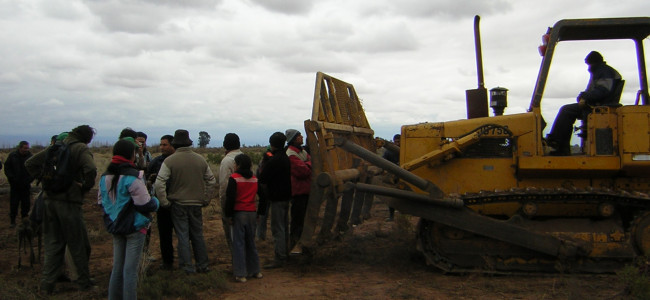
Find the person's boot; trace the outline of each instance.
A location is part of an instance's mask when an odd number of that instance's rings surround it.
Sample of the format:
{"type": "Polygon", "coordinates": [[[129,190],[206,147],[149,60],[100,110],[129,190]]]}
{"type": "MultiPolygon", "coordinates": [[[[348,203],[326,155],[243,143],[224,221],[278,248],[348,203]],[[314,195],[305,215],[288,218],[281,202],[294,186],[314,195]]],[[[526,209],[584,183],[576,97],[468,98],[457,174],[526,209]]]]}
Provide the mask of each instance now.
{"type": "Polygon", "coordinates": [[[568,144],[557,144],[555,148],[556,150],[550,152],[549,154],[553,156],[570,156],[571,154],[570,145],[568,144]]]}
{"type": "Polygon", "coordinates": [[[264,269],[269,269],[280,268],[284,266],[285,264],[285,262],[283,261],[274,260],[274,261],[270,263],[263,266],[264,269]]]}

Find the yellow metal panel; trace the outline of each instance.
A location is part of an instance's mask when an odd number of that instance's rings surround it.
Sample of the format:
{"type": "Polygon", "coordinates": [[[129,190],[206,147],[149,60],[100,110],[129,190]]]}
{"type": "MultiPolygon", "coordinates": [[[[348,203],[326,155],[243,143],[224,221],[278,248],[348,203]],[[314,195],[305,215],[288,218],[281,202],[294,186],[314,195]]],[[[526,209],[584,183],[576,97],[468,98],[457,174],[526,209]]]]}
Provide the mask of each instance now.
{"type": "Polygon", "coordinates": [[[649,113],[627,113],[622,116],[622,147],[623,145],[622,151],[625,153],[645,153],[650,152],[650,142],[648,133],[649,127],[649,113]]]}
{"type": "MultiPolygon", "coordinates": [[[[612,149],[614,153],[604,154],[605,155],[616,155],[618,147],[618,137],[616,133],[618,132],[618,117],[615,112],[615,108],[605,107],[596,107],[593,113],[589,114],[588,119],[588,133],[587,146],[585,150],[586,154],[592,156],[597,155],[597,130],[603,130],[611,129],[612,137],[612,149]]],[[[601,145],[608,141],[600,141],[601,145]]]]}
{"type": "Polygon", "coordinates": [[[405,139],[402,135],[400,150],[400,164],[411,160],[419,157],[425,154],[434,149],[440,149],[440,138],[428,138],[424,137],[416,138],[411,138],[405,139]]]}
{"type": "Polygon", "coordinates": [[[619,133],[619,142],[621,145],[621,153],[650,153],[650,126],[649,122],[650,118],[650,107],[646,106],[638,106],[632,105],[630,106],[624,106],[618,109],[617,112],[620,116],[619,133]]]}
{"type": "Polygon", "coordinates": [[[430,123],[423,123],[412,125],[406,125],[402,126],[402,139],[414,138],[425,137],[440,137],[444,136],[444,123],[430,123]]]}
{"type": "Polygon", "coordinates": [[[561,172],[570,172],[573,174],[587,173],[591,175],[600,175],[618,172],[620,165],[620,159],[614,156],[610,157],[606,156],[593,157],[581,156],[545,156],[541,157],[520,157],[519,162],[520,175],[529,176],[538,176],[541,174],[547,174],[568,175],[561,172]]]}
{"type": "Polygon", "coordinates": [[[455,193],[462,194],[468,192],[478,192],[487,188],[491,190],[498,189],[508,189],[516,185],[516,180],[514,176],[514,170],[512,166],[512,160],[508,158],[476,159],[466,158],[468,159],[455,159],[441,164],[433,168],[425,166],[414,170],[413,173],[423,178],[427,178],[438,186],[442,190],[446,193],[455,193]],[[475,180],[478,178],[482,180],[475,180]]]}

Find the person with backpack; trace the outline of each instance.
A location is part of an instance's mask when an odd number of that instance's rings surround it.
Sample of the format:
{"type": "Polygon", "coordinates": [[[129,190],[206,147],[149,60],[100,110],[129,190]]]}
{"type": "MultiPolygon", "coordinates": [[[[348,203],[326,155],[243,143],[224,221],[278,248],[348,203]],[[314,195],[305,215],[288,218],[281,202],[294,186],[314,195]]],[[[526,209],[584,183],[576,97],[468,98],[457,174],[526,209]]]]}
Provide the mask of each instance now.
{"type": "Polygon", "coordinates": [[[33,177],[28,173],[25,167],[25,162],[33,155],[30,151],[30,144],[26,141],[21,141],[16,148],[16,150],[10,153],[7,158],[5,164],[5,173],[10,185],[10,227],[13,228],[16,226],[16,218],[18,214],[19,205],[21,210],[21,217],[24,218],[28,216],[30,210],[31,200],[31,182],[33,181],[33,177]]]}
{"type": "Polygon", "coordinates": [[[116,142],[113,148],[113,157],[105,172],[100,179],[99,186],[98,199],[101,203],[104,211],[104,221],[108,232],[113,235],[113,266],[109,284],[108,299],[137,299],[138,267],[143,250],[146,235],[151,218],[150,213],[157,211],[159,204],[158,199],[149,195],[144,178],[144,172],[137,169],[134,163],[136,154],[136,147],[134,143],[123,139],[116,142]]]}
{"type": "Polygon", "coordinates": [[[59,277],[64,260],[65,247],[68,246],[79,276],[76,282],[80,290],[87,290],[95,286],[90,277],[88,263],[91,249],[88,234],[84,220],[82,207],[84,196],[95,184],[97,171],[92,154],[87,146],[92,140],[95,134],[95,129],[88,125],[80,125],[72,130],[60,145],[53,145],[33,156],[24,163],[28,171],[33,177],[40,177],[48,173],[53,176],[43,177],[42,183],[46,194],[44,210],[43,228],[44,232],[44,254],[45,258],[40,286],[41,293],[50,295],[54,292],[55,284],[59,277]],[[57,170],[66,170],[61,173],[51,171],[54,164],[57,170]]]}
{"type": "MultiPolygon", "coordinates": [[[[66,246],[64,259],[65,263],[65,267],[61,265],[60,277],[56,280],[59,282],[72,282],[77,280],[78,276],[68,245],[66,246]]],[[[30,214],[30,220],[34,226],[34,223],[41,228],[43,227],[44,209],[44,204],[46,196],[45,192],[42,188],[40,192],[34,201],[30,214]]],[[[52,136],[50,146],[57,144],[61,145],[64,139],[68,136],[69,132],[64,132],[52,136]]],[[[37,178],[37,184],[41,184],[43,178],[37,178]]]]}

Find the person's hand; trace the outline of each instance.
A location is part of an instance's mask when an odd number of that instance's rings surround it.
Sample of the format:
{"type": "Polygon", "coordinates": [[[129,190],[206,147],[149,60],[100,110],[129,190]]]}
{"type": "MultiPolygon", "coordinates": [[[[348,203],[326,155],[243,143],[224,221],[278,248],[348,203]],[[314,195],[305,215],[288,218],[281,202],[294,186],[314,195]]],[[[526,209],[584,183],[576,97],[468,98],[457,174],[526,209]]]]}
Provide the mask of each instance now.
{"type": "Polygon", "coordinates": [[[167,201],[164,203],[161,201],[159,201],[160,207],[162,207],[166,209],[170,209],[172,205],[172,202],[171,201],[167,201]]]}
{"type": "Polygon", "coordinates": [[[226,219],[229,225],[233,225],[233,218],[231,217],[227,218],[226,219]]]}
{"type": "Polygon", "coordinates": [[[580,98],[578,104],[580,108],[585,108],[587,105],[586,101],[582,98],[580,98]]]}

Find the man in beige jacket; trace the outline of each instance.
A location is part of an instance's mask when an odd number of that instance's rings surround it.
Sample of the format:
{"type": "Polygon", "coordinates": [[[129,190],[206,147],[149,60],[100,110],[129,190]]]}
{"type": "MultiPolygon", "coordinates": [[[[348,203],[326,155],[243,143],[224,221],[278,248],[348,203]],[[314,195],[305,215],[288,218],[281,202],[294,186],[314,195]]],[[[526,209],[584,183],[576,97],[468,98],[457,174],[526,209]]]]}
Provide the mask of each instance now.
{"type": "Polygon", "coordinates": [[[203,234],[202,208],[210,203],[212,193],[216,180],[206,160],[200,155],[192,151],[192,141],[187,130],[178,129],[175,133],[172,143],[176,151],[164,160],[154,184],[156,194],[162,207],[171,207],[172,220],[178,241],[177,249],[179,260],[179,266],[187,273],[204,273],[209,271],[207,251],[203,234]],[[192,263],[192,248],[197,267],[192,263]]]}

